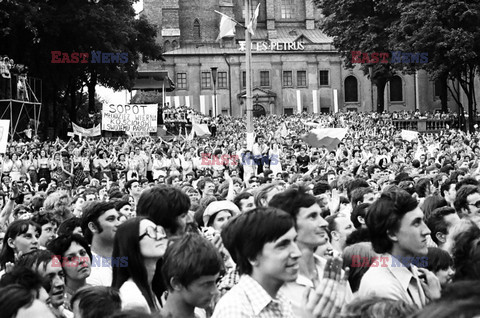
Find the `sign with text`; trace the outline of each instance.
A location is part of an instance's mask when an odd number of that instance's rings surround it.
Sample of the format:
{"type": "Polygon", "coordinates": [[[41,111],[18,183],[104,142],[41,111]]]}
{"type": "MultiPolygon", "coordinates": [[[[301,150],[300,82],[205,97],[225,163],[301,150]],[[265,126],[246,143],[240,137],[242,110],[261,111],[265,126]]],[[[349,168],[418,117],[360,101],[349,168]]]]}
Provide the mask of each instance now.
{"type": "Polygon", "coordinates": [[[111,131],[122,131],[137,135],[138,134],[146,134],[157,131],[157,104],[148,104],[144,105],[138,104],[128,104],[124,105],[104,104],[102,110],[102,130],[111,131]]]}
{"type": "MultiPolygon", "coordinates": [[[[283,42],[272,41],[268,42],[251,42],[251,50],[254,51],[301,51],[305,50],[304,44],[300,42],[283,42]]],[[[239,51],[246,51],[246,41],[239,41],[239,46],[240,44],[239,51]]]]}

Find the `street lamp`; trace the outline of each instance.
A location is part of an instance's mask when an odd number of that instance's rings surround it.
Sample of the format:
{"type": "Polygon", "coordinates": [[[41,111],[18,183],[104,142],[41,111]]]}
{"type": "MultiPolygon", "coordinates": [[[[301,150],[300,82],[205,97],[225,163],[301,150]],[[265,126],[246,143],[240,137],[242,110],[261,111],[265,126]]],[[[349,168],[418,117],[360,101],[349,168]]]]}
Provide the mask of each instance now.
{"type": "Polygon", "coordinates": [[[214,102],[213,117],[216,117],[217,108],[216,91],[216,87],[217,71],[218,67],[211,67],[212,79],[213,83],[214,97],[214,102]]]}

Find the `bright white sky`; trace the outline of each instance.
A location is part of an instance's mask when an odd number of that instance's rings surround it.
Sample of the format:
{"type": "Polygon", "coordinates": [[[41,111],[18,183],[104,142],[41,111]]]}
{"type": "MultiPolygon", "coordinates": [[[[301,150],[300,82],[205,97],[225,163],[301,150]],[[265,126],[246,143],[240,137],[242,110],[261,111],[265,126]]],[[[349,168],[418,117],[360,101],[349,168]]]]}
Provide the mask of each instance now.
{"type": "MultiPolygon", "coordinates": [[[[127,104],[130,100],[130,94],[127,90],[116,92],[109,88],[98,85],[96,88],[96,93],[103,99],[108,103],[119,104],[127,104]]],[[[134,7],[137,14],[143,9],[143,0],[140,0],[132,5],[134,7]]],[[[136,91],[133,91],[132,97],[136,91]]]]}

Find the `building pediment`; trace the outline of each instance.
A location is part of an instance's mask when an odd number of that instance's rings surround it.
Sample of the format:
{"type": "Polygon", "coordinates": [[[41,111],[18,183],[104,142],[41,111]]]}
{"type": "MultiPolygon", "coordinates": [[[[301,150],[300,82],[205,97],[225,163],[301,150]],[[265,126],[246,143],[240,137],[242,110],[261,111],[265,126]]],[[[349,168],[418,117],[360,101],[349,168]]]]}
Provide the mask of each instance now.
{"type": "MultiPolygon", "coordinates": [[[[262,88],[256,87],[253,89],[252,90],[252,98],[256,98],[271,97],[275,98],[277,94],[274,92],[270,90],[262,88]]],[[[239,98],[246,98],[246,89],[236,96],[239,98]]]]}

